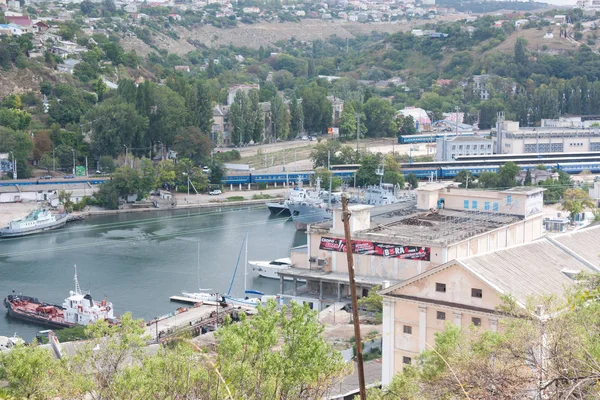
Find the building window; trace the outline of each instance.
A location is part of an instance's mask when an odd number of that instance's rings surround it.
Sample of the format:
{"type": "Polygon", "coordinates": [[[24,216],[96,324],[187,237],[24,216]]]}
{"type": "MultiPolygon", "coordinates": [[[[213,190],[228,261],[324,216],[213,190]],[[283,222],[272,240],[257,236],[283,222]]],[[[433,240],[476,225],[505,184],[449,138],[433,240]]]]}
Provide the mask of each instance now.
{"type": "Polygon", "coordinates": [[[475,200],[473,200],[472,203],[472,209],[477,209],[478,207],[478,202],[475,200]]]}
{"type": "Polygon", "coordinates": [[[494,203],[493,204],[493,210],[494,212],[498,212],[499,208],[498,207],[498,203],[496,202],[494,203]]]}
{"type": "Polygon", "coordinates": [[[442,283],[436,283],[436,291],[439,292],[446,292],[446,284],[442,283]]]}
{"type": "Polygon", "coordinates": [[[403,364],[405,364],[410,365],[412,361],[410,357],[408,357],[404,356],[403,359],[403,364]]]}
{"type": "Polygon", "coordinates": [[[456,145],[452,145],[452,150],[456,150],[456,145]]]}
{"type": "Polygon", "coordinates": [[[472,324],[475,326],[481,326],[481,318],[479,318],[473,317],[472,320],[472,324]]]}
{"type": "Polygon", "coordinates": [[[490,209],[490,202],[485,202],[484,205],[484,210],[489,211],[490,209]]]}
{"type": "Polygon", "coordinates": [[[437,311],[437,319],[440,320],[445,320],[446,318],[446,314],[445,312],[437,311]]]}
{"type": "Polygon", "coordinates": [[[469,202],[468,200],[464,200],[464,208],[467,209],[469,208],[469,202]]]}
{"type": "Polygon", "coordinates": [[[403,328],[403,333],[408,334],[412,334],[412,326],[404,325],[403,328]]]}
{"type": "Polygon", "coordinates": [[[477,298],[482,298],[482,289],[478,289],[472,288],[471,293],[472,291],[472,297],[477,298]]]}
{"type": "Polygon", "coordinates": [[[507,205],[511,205],[512,203],[512,197],[511,195],[507,195],[506,201],[507,205]]]}

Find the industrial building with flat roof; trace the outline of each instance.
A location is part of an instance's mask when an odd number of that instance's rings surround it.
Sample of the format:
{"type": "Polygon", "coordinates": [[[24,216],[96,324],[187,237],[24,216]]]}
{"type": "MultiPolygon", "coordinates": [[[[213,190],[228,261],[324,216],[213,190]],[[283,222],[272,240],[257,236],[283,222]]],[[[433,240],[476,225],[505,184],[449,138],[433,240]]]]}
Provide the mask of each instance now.
{"type": "Polygon", "coordinates": [[[529,128],[519,127],[519,123],[512,121],[504,121],[499,123],[497,128],[496,149],[497,154],[547,153],[572,153],[579,152],[600,151],[600,129],[596,128],[543,127],[529,128]]]}
{"type": "MultiPolygon", "coordinates": [[[[542,221],[543,189],[531,187],[499,191],[468,190],[450,187],[446,184],[430,184],[417,189],[417,201],[389,205],[375,208],[363,205],[349,206],[352,213],[351,224],[352,246],[356,279],[360,294],[366,294],[369,289],[388,280],[395,283],[414,277],[432,267],[460,257],[466,257],[529,242],[542,236],[542,221]]],[[[341,221],[341,209],[336,209],[332,221],[310,226],[307,232],[308,236],[307,246],[293,249],[291,255],[293,268],[280,272],[280,297],[286,301],[292,300],[310,302],[315,309],[320,310],[336,302],[347,300],[350,292],[343,225],[341,221]],[[284,292],[283,277],[293,280],[292,289],[284,292]],[[298,287],[298,281],[307,281],[306,286],[298,287]]]]}
{"type": "MultiPolygon", "coordinates": [[[[546,236],[535,241],[501,249],[491,252],[458,258],[434,267],[400,283],[384,282],[384,288],[380,293],[384,297],[383,314],[382,384],[389,384],[394,374],[400,372],[405,365],[414,363],[419,354],[435,342],[435,334],[444,330],[448,322],[463,328],[477,327],[493,331],[501,330],[500,320],[504,315],[497,309],[504,304],[504,297],[508,295],[514,299],[516,305],[525,311],[527,305],[534,297],[551,295],[559,299],[564,299],[565,291],[576,283],[576,276],[581,273],[600,273],[600,225],[552,237],[546,236]]],[[[546,318],[544,310],[539,310],[535,318],[546,318]]]]}

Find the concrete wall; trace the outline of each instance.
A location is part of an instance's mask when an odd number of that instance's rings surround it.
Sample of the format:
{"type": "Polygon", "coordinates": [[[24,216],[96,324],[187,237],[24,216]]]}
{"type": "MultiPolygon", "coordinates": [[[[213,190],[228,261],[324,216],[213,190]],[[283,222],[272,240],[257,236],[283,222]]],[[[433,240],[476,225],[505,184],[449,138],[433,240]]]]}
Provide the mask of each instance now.
{"type": "Polygon", "coordinates": [[[410,358],[413,363],[421,352],[429,348],[435,344],[435,334],[444,330],[447,324],[455,324],[466,329],[473,324],[473,318],[479,318],[481,322],[481,329],[497,330],[497,317],[493,312],[477,311],[466,308],[471,307],[492,310],[503,303],[496,291],[459,266],[455,265],[437,273],[397,290],[393,294],[410,296],[427,299],[428,303],[412,300],[386,297],[386,301],[390,303],[384,311],[384,328],[392,315],[394,321],[391,327],[391,334],[383,337],[383,349],[393,347],[391,354],[384,351],[383,356],[383,384],[389,383],[392,376],[402,370],[404,363],[404,357],[410,358]],[[471,288],[482,289],[482,298],[475,298],[471,296],[471,288]],[[436,291],[436,283],[446,283],[446,289],[444,293],[436,291]],[[436,301],[457,304],[455,306],[435,304],[436,301]],[[445,320],[438,319],[438,311],[445,313],[445,320]],[[410,326],[411,333],[404,333],[404,326],[410,326]],[[384,371],[391,366],[391,371],[384,371]]]}
{"type": "Polygon", "coordinates": [[[542,212],[543,202],[543,192],[533,189],[529,192],[525,192],[516,190],[496,191],[492,191],[472,190],[449,187],[442,189],[437,186],[432,187],[436,190],[431,190],[426,186],[421,189],[417,189],[417,208],[425,210],[426,209],[437,208],[438,200],[444,199],[444,208],[455,210],[463,210],[494,213],[501,213],[521,216],[525,217],[542,212]]]}

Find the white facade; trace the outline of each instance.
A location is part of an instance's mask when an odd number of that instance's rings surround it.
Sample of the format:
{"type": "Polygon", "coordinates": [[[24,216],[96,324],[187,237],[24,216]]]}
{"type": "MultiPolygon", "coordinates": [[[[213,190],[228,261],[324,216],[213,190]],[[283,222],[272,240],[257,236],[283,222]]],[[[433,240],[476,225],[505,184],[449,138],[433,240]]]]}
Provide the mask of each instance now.
{"type": "Polygon", "coordinates": [[[510,121],[505,121],[501,129],[497,139],[497,153],[506,154],[541,153],[572,153],[579,152],[600,151],[600,128],[577,128],[561,127],[551,128],[547,127],[539,128],[528,128],[518,127],[518,123],[510,121]]]}
{"type": "Polygon", "coordinates": [[[470,155],[489,155],[493,154],[493,141],[494,140],[476,136],[457,136],[455,137],[438,139],[436,145],[436,161],[451,161],[456,157],[470,155]]]}

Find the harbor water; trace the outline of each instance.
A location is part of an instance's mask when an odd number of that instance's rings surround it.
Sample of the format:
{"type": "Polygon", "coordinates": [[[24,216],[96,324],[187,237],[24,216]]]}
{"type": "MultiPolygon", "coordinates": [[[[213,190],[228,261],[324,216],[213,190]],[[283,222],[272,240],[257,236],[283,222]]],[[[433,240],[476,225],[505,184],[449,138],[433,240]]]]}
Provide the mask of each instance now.
{"type": "MultiPolygon", "coordinates": [[[[0,299],[13,292],[36,297],[49,303],[61,304],[74,287],[74,265],[77,265],[79,280],[82,290],[89,290],[96,301],[105,297],[113,303],[117,315],[130,310],[135,318],[149,319],[171,312],[181,305],[169,301],[169,296],[180,295],[182,291],[197,291],[199,282],[201,288],[208,288],[220,293],[227,293],[238,258],[239,266],[231,292],[235,296],[242,296],[244,288],[244,251],[241,246],[248,230],[248,260],[270,260],[289,256],[290,249],[295,246],[306,244],[306,234],[296,231],[292,222],[282,218],[272,218],[265,207],[248,209],[215,211],[197,210],[162,211],[94,216],[80,222],[69,224],[63,229],[33,236],[0,240],[0,299]],[[200,274],[198,274],[198,243],[200,243],[200,274]]],[[[12,319],[6,315],[6,309],[0,305],[0,335],[9,336],[15,333],[26,340],[34,338],[37,332],[46,328],[12,319]]],[[[247,287],[268,294],[276,294],[279,290],[279,281],[259,277],[248,266],[247,287]]]]}

